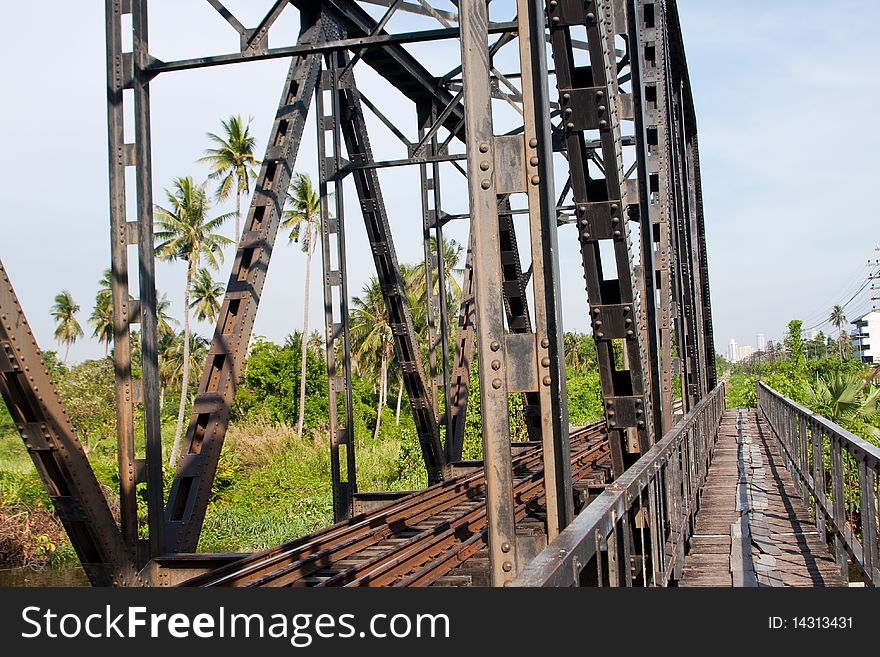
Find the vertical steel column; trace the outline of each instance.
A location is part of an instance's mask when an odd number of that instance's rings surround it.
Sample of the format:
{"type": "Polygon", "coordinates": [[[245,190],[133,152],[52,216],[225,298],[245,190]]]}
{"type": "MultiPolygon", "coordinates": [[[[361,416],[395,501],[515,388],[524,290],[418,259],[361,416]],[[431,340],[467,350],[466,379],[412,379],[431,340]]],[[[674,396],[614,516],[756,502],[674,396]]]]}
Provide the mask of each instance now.
{"type": "MultiPolygon", "coordinates": [[[[321,72],[320,81],[316,94],[318,149],[322,222],[322,260],[324,275],[325,324],[328,379],[329,424],[334,514],[336,522],[351,516],[353,495],[357,491],[353,423],[351,354],[346,257],[345,222],[342,175],[340,169],[342,160],[341,105],[337,76],[340,53],[334,52],[326,57],[326,68],[321,72]],[[340,392],[343,397],[343,412],[340,420],[337,396],[340,392]],[[335,198],[335,216],[331,216],[329,205],[330,194],[335,198]],[[338,371],[337,359],[340,355],[343,360],[341,377],[338,371]],[[330,95],[330,114],[327,114],[326,93],[330,95]],[[327,146],[328,136],[331,144],[329,156],[327,146]]],[[[330,38],[339,36],[335,32],[330,38]]]]}
{"type": "Polygon", "coordinates": [[[706,385],[708,390],[714,389],[717,384],[717,376],[714,339],[714,329],[711,308],[711,295],[709,279],[708,258],[706,242],[706,234],[702,192],[698,137],[695,125],[692,137],[692,148],[694,169],[695,202],[696,208],[697,230],[697,244],[699,251],[699,267],[702,290],[701,294],[703,314],[704,354],[704,359],[707,381],[706,385]]]}
{"type": "Polygon", "coordinates": [[[530,229],[535,316],[534,345],[544,469],[548,541],[553,540],[571,521],[574,515],[572,495],[568,420],[558,256],[557,215],[553,171],[553,159],[543,3],[538,0],[518,0],[517,9],[524,124],[522,166],[526,173],[530,229]]]}
{"type": "Polygon", "coordinates": [[[697,329],[695,315],[695,302],[693,296],[693,273],[691,268],[690,247],[688,236],[688,229],[690,213],[688,199],[686,169],[683,154],[683,129],[680,110],[681,99],[680,92],[680,80],[673,78],[669,91],[672,138],[672,158],[675,195],[675,231],[674,242],[676,277],[676,285],[678,294],[679,328],[676,333],[681,364],[682,388],[686,411],[694,407],[698,400],[698,389],[696,380],[699,375],[695,342],[697,329]]]}
{"type": "MultiPolygon", "coordinates": [[[[401,369],[430,484],[438,483],[449,474],[440,437],[438,421],[431,403],[425,378],[420,350],[406,293],[406,286],[402,276],[376,168],[372,167],[374,160],[359,93],[355,84],[353,74],[349,73],[344,79],[335,81],[340,89],[340,110],[337,115],[348,156],[353,163],[352,176],[360,204],[392,335],[395,356],[401,369]]],[[[347,63],[347,56],[342,56],[340,63],[347,63]]]]}
{"type": "Polygon", "coordinates": [[[132,53],[122,53],[122,15],[130,15],[130,3],[122,0],[106,0],[107,94],[109,175],[111,238],[111,290],[113,313],[113,359],[114,363],[121,533],[124,541],[134,555],[137,549],[138,525],[136,488],[137,482],[134,429],[135,384],[132,379],[131,362],[130,325],[132,316],[137,317],[135,304],[131,302],[128,287],[128,244],[137,242],[138,234],[136,223],[130,229],[126,216],[125,168],[135,164],[134,145],[125,143],[123,91],[132,84],[132,53]]]}
{"type": "MultiPolygon", "coordinates": [[[[432,207],[437,179],[429,174],[429,168],[433,174],[433,169],[428,163],[420,163],[419,168],[420,172],[422,213],[423,217],[422,236],[425,267],[426,305],[426,336],[428,345],[430,394],[435,414],[438,408],[438,397],[437,392],[439,385],[437,363],[437,351],[439,344],[437,322],[438,310],[438,301],[433,293],[434,285],[434,259],[430,245],[431,233],[438,220],[437,209],[432,207]]],[[[435,121],[433,104],[417,106],[419,127],[418,136],[420,142],[435,121]]],[[[436,144],[436,138],[432,138],[426,146],[425,155],[433,155],[436,144]]]]}
{"type": "Polygon", "coordinates": [[[640,13],[636,0],[627,0],[627,34],[631,76],[638,189],[638,204],[640,231],[640,246],[642,270],[641,307],[645,317],[646,326],[642,327],[647,340],[642,346],[646,351],[645,358],[647,364],[645,375],[652,403],[654,436],[664,435],[664,416],[671,417],[671,405],[668,412],[664,407],[661,384],[658,326],[657,282],[654,255],[654,223],[652,215],[648,169],[649,150],[645,120],[645,91],[643,75],[644,55],[639,26],[645,22],[640,13]]]}
{"type": "Polygon", "coordinates": [[[662,410],[663,435],[674,425],[672,409],[674,399],[673,320],[672,237],[670,227],[672,208],[670,189],[670,136],[667,103],[668,66],[664,8],[662,2],[638,0],[641,11],[638,27],[644,67],[642,76],[644,92],[642,100],[645,108],[646,141],[648,150],[649,197],[652,205],[653,239],[656,248],[655,267],[659,295],[658,320],[660,363],[660,395],[662,410]]]}
{"type": "Polygon", "coordinates": [[[619,98],[614,18],[611,0],[560,0],[549,3],[550,32],[575,204],[583,264],[612,451],[613,470],[617,476],[654,442],[652,400],[648,390],[646,352],[643,348],[628,226],[624,211],[626,182],[623,175],[619,98]],[[584,131],[598,131],[603,165],[599,170],[602,178],[591,179],[584,131]],[[590,63],[589,67],[575,65],[570,27],[586,26],[590,63]],[[619,340],[629,357],[623,369],[616,369],[614,340],[619,340]],[[604,242],[613,249],[613,262],[606,278],[600,245],[604,242]],[[635,433],[637,445],[631,445],[628,438],[635,433]]]}
{"type": "Polygon", "coordinates": [[[462,455],[469,395],[471,368],[475,343],[475,320],[474,274],[473,267],[473,230],[471,229],[468,242],[456,336],[456,344],[454,354],[454,365],[451,380],[451,398],[452,422],[451,429],[447,429],[445,448],[448,464],[461,460],[462,455]]]}
{"type": "Polygon", "coordinates": [[[108,96],[108,131],[111,232],[111,293],[113,304],[114,343],[113,355],[115,368],[121,527],[125,542],[137,552],[138,563],[142,564],[162,551],[164,527],[163,517],[164,501],[158,374],[158,361],[151,163],[149,75],[143,71],[149,60],[146,0],[109,0],[106,4],[107,18],[108,96]],[[125,168],[131,166],[136,168],[137,219],[131,222],[126,220],[125,168]],[[138,541],[137,487],[140,483],[146,485],[149,538],[145,544],[138,541]],[[134,324],[141,325],[142,379],[132,380],[130,328],[134,324]],[[138,245],[139,300],[131,298],[128,285],[128,245],[138,245]],[[125,143],[123,91],[131,88],[134,98],[134,143],[125,143]],[[142,403],[146,459],[136,457],[134,418],[137,403],[142,403]],[[130,13],[132,22],[133,52],[122,53],[122,17],[130,13]]]}
{"type": "Polygon", "coordinates": [[[147,0],[132,0],[133,14],[133,36],[136,166],[140,315],[142,355],[142,395],[145,442],[145,458],[149,536],[149,558],[158,556],[164,549],[164,492],[161,426],[159,402],[157,325],[151,160],[151,140],[149,75],[143,71],[150,62],[148,42],[148,13],[147,0]]]}
{"type": "MultiPolygon", "coordinates": [[[[430,377],[435,414],[439,414],[437,387],[443,390],[443,424],[446,428],[447,443],[452,424],[451,391],[451,377],[449,357],[449,337],[447,294],[443,246],[444,242],[443,231],[439,162],[419,164],[422,187],[423,237],[428,328],[427,335],[431,373],[430,377]],[[437,248],[436,262],[430,246],[432,232],[437,248]],[[438,293],[433,294],[435,264],[438,293]],[[438,367],[438,348],[440,362],[438,367]]],[[[434,125],[438,118],[437,105],[433,103],[419,107],[419,140],[423,139],[427,131],[434,125]]],[[[439,155],[439,143],[435,132],[427,146],[426,155],[439,155]]]]}
{"type": "Polygon", "coordinates": [[[500,253],[494,143],[488,56],[488,9],[485,0],[460,0],[462,70],[465,92],[465,115],[469,197],[474,238],[474,265],[478,356],[483,427],[483,446],[487,492],[486,497],[491,581],[494,586],[507,585],[515,575],[516,546],[507,380],[500,253]]]}

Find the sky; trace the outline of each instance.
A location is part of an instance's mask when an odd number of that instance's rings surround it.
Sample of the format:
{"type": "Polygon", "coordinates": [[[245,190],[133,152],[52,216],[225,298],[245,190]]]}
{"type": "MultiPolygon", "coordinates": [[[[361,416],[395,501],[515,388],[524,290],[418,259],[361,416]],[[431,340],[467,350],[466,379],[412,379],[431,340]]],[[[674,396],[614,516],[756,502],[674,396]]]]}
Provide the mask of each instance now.
{"type": "MultiPolygon", "coordinates": [[[[879,108],[880,78],[873,27],[880,17],[880,5],[869,1],[841,0],[829,13],[827,3],[783,0],[744,0],[734,3],[679,0],[698,121],[716,348],[725,354],[729,338],[754,346],[757,332],[778,340],[790,318],[803,319],[807,328],[823,321],[834,303],[844,303],[865,281],[867,259],[879,257],[880,230],[872,195],[878,176],[878,134],[869,127],[879,108]]],[[[104,2],[49,3],[6,3],[0,30],[0,120],[5,127],[6,156],[0,162],[0,256],[42,349],[57,349],[49,310],[58,291],[69,290],[82,308],[78,317],[88,335],[71,347],[71,362],[104,354],[87,325],[101,273],[110,264],[105,86],[104,2]],[[39,37],[27,26],[40,24],[39,37]]],[[[251,129],[263,151],[289,61],[275,60],[161,75],[151,84],[154,200],[162,204],[175,176],[191,175],[199,182],[207,177],[207,168],[196,161],[209,145],[206,132],[220,130],[220,120],[237,113],[253,119],[251,129]]],[[[237,35],[204,0],[151,0],[151,53],[164,60],[236,50],[237,35]]],[[[304,255],[279,232],[254,333],[278,340],[302,326],[304,255]]],[[[400,261],[414,263],[421,255],[417,167],[382,172],[381,177],[400,261]]],[[[586,330],[586,303],[581,274],[567,276],[580,268],[574,233],[560,229],[563,316],[567,330],[586,330]]],[[[374,270],[352,189],[346,189],[350,292],[357,294],[374,270]]],[[[394,105],[395,91],[369,70],[359,66],[359,84],[407,135],[415,136],[413,113],[403,104],[394,105]]],[[[182,317],[184,266],[164,262],[157,264],[157,288],[172,301],[172,315],[182,317]]],[[[446,212],[466,212],[466,188],[462,177],[446,165],[440,173],[450,200],[446,212]]],[[[368,117],[376,157],[402,157],[400,145],[373,117],[368,117]]],[[[315,125],[310,117],[295,169],[316,175],[315,125]]],[[[246,25],[256,24],[270,0],[230,0],[225,3],[246,25]]],[[[414,49],[429,68],[447,69],[456,44],[414,49]]],[[[298,27],[297,13],[289,8],[269,36],[271,46],[290,42],[298,27]]],[[[321,328],[323,303],[317,274],[310,299],[311,328],[321,328]]],[[[845,309],[851,320],[869,304],[870,291],[863,289],[845,309]]],[[[451,223],[447,235],[464,244],[466,225],[451,223]]],[[[225,282],[232,256],[214,277],[225,282]]],[[[197,323],[196,331],[210,337],[213,327],[197,323]]],[[[232,202],[216,206],[216,213],[232,210],[232,202]]]]}

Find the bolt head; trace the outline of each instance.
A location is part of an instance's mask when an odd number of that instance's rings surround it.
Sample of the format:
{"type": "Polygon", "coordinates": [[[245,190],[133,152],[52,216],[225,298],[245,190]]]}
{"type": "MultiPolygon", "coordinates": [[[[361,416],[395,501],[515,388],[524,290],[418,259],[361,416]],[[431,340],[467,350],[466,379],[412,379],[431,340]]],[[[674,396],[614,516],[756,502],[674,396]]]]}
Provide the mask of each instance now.
{"type": "Polygon", "coordinates": [[[481,185],[482,189],[487,190],[491,187],[491,182],[488,180],[482,180],[481,185]]]}
{"type": "Polygon", "coordinates": [[[489,146],[487,142],[484,142],[480,144],[479,149],[481,153],[487,153],[489,149],[489,146]]]}
{"type": "Polygon", "coordinates": [[[500,361],[498,360],[493,360],[491,364],[492,369],[496,371],[500,369],[501,365],[500,361]]]}
{"type": "Polygon", "coordinates": [[[502,565],[502,569],[506,572],[510,572],[512,570],[512,566],[511,562],[504,562],[502,565]]]}
{"type": "Polygon", "coordinates": [[[529,142],[529,146],[532,148],[536,148],[538,145],[538,140],[535,138],[531,138],[529,142]]]}
{"type": "Polygon", "coordinates": [[[543,367],[549,367],[550,365],[550,359],[546,357],[542,359],[541,363],[543,367]]]}
{"type": "Polygon", "coordinates": [[[484,171],[486,171],[490,168],[489,162],[484,160],[480,164],[480,169],[484,171]]]}
{"type": "Polygon", "coordinates": [[[497,390],[501,387],[502,383],[500,379],[497,378],[492,381],[492,384],[493,388],[497,390]]]}
{"type": "Polygon", "coordinates": [[[543,379],[543,385],[548,386],[551,384],[551,380],[552,381],[550,376],[545,376],[543,379]]]}
{"type": "Polygon", "coordinates": [[[548,348],[550,343],[548,337],[547,339],[546,337],[541,340],[541,346],[544,348],[548,348]]]}
{"type": "Polygon", "coordinates": [[[493,341],[490,345],[490,349],[493,351],[498,351],[500,348],[500,343],[497,341],[493,341]]]}

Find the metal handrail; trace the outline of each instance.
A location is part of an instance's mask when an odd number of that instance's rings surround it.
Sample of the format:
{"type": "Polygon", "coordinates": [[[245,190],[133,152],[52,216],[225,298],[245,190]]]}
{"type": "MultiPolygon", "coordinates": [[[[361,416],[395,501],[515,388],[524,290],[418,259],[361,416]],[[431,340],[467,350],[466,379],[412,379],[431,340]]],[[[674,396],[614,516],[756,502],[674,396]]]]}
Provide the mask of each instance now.
{"type": "Polygon", "coordinates": [[[581,512],[565,530],[527,565],[511,585],[521,587],[596,585],[630,586],[635,582],[647,586],[664,586],[680,576],[686,542],[690,535],[701,492],[714,451],[725,403],[725,383],[723,382],[702,400],[632,466],[581,512]],[[635,546],[643,546],[635,560],[638,567],[633,573],[631,553],[635,546]],[[640,534],[639,541],[634,541],[634,532],[640,534]]]}
{"type": "Polygon", "coordinates": [[[757,386],[758,408],[766,419],[781,448],[786,466],[796,483],[800,497],[812,510],[822,540],[827,541],[829,531],[834,541],[836,559],[843,575],[848,579],[850,559],[866,585],[880,586],[880,571],[878,567],[878,496],[877,483],[880,478],[880,448],[786,397],[760,381],[757,386]],[[856,519],[860,525],[861,539],[855,526],[856,519]],[[859,500],[857,512],[855,500],[856,492],[859,500]]]}

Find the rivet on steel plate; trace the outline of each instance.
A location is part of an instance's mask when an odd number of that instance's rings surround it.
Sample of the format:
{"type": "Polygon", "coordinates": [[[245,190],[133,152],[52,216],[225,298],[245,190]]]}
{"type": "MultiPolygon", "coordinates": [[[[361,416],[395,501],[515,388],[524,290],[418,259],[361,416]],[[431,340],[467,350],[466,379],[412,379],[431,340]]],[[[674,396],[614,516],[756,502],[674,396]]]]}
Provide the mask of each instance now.
{"type": "Polygon", "coordinates": [[[491,350],[494,351],[498,351],[500,348],[500,343],[497,341],[493,341],[490,345],[491,350]]]}
{"type": "Polygon", "coordinates": [[[497,378],[492,381],[492,385],[494,389],[498,389],[500,388],[502,383],[500,379],[497,378]]]}

